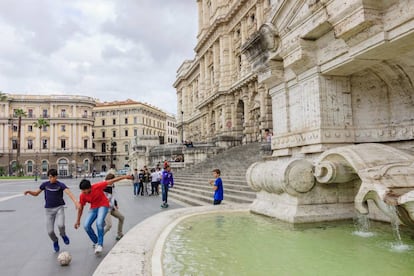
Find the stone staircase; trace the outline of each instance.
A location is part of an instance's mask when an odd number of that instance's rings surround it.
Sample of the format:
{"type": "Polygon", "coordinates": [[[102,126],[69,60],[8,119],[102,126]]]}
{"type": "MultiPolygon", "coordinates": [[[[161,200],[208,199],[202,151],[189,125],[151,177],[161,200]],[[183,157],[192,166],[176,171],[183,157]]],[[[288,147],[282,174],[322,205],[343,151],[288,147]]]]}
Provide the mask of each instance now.
{"type": "Polygon", "coordinates": [[[262,159],[264,155],[261,150],[261,143],[252,143],[232,148],[202,162],[185,169],[174,171],[174,188],[170,190],[169,197],[185,205],[194,206],[211,205],[213,200],[213,190],[208,181],[212,179],[212,170],[216,168],[221,169],[221,177],[223,181],[224,191],[224,199],[222,204],[235,203],[252,203],[257,194],[248,186],[246,179],[246,172],[250,165],[262,159]]]}

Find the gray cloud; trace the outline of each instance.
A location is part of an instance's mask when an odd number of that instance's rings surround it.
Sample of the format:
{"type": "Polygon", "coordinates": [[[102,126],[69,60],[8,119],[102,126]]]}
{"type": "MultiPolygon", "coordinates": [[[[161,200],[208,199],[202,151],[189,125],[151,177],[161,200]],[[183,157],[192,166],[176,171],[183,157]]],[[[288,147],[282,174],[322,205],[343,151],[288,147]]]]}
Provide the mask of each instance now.
{"type": "Polygon", "coordinates": [[[176,70],[184,60],[193,58],[193,51],[196,41],[197,19],[196,0],[124,0],[120,1],[114,0],[37,0],[35,5],[32,0],[2,0],[0,4],[0,34],[2,38],[0,45],[0,91],[8,93],[49,94],[66,94],[87,95],[105,101],[132,99],[152,104],[172,113],[176,112],[176,93],[172,85],[175,80],[176,70]]]}

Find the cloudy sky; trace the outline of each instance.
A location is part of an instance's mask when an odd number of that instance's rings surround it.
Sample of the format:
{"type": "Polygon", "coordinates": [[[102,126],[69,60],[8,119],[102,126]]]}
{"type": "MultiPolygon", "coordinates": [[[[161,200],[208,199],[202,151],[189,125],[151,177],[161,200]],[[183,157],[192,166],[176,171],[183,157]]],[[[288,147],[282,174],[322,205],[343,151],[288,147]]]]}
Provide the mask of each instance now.
{"type": "Polygon", "coordinates": [[[193,59],[198,25],[196,0],[8,0],[0,0],[0,91],[12,94],[60,94],[87,95],[103,101],[125,100],[129,98],[154,105],[170,113],[176,113],[176,92],[172,85],[175,81],[176,71],[185,59],[193,59]]]}

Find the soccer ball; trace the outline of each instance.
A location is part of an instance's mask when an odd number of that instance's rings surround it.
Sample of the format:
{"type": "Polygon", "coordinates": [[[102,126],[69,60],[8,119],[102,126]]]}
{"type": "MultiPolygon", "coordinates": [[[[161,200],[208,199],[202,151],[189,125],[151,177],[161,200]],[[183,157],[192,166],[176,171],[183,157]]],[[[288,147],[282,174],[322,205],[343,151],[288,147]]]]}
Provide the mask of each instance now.
{"type": "Polygon", "coordinates": [[[70,253],[66,251],[64,251],[60,253],[57,258],[58,261],[61,266],[65,266],[69,265],[72,259],[72,257],[70,253]]]}

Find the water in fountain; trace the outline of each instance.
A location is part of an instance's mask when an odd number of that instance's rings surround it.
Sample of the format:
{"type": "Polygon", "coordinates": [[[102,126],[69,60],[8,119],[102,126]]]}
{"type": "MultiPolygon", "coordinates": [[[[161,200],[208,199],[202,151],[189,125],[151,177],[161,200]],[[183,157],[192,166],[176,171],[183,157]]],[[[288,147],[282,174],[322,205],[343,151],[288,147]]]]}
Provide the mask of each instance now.
{"type": "Polygon", "coordinates": [[[353,232],[353,234],[361,237],[371,237],[375,234],[373,232],[369,231],[370,229],[370,222],[367,214],[363,214],[357,213],[356,217],[354,219],[354,224],[356,228],[356,231],[353,232]]]}
{"type": "Polygon", "coordinates": [[[397,208],[394,206],[388,205],[389,210],[391,214],[390,220],[391,220],[392,231],[396,241],[390,244],[393,251],[402,252],[402,251],[406,251],[411,249],[411,246],[408,245],[403,243],[400,232],[400,221],[399,221],[397,208]]]}
{"type": "MultiPolygon", "coordinates": [[[[388,224],[371,221],[371,227],[375,234],[370,238],[363,238],[350,234],[354,229],[354,225],[348,221],[342,221],[300,225],[293,225],[269,218],[245,213],[214,213],[188,218],[175,227],[166,241],[163,254],[163,263],[164,275],[295,275],[411,275],[414,270],[414,250],[398,251],[390,250],[390,243],[394,240],[388,224]]],[[[408,239],[407,244],[414,247],[414,241],[408,239]]],[[[404,237],[406,229],[400,229],[404,237]]]]}

